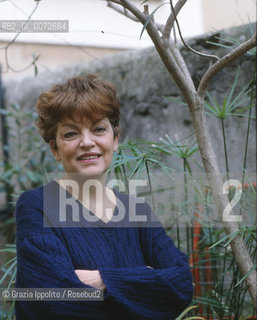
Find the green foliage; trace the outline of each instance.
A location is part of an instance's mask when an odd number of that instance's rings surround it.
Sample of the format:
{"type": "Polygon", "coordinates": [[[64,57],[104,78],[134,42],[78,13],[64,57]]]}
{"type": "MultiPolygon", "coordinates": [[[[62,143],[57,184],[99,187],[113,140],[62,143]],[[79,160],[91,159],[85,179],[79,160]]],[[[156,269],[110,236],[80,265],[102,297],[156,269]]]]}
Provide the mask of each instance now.
{"type": "MultiPolygon", "coordinates": [[[[216,36],[217,42],[207,41],[207,43],[220,47],[222,47],[230,50],[237,47],[241,44],[241,41],[239,39],[235,38],[227,33],[223,31],[219,31],[219,32],[221,36],[216,36]]],[[[253,36],[255,32],[254,28],[257,26],[249,21],[248,26],[248,33],[249,37],[252,37],[253,36]]],[[[256,47],[252,49],[248,51],[247,51],[246,55],[255,56],[257,52],[256,47]]]]}
{"type": "MultiPolygon", "coordinates": [[[[57,171],[56,162],[51,155],[47,146],[39,135],[34,125],[36,114],[30,111],[25,111],[21,109],[19,105],[12,105],[6,110],[0,108],[0,113],[4,116],[6,120],[4,124],[8,139],[8,145],[3,146],[7,156],[0,164],[0,190],[5,194],[6,200],[6,208],[1,211],[1,225],[0,232],[6,236],[8,242],[15,242],[15,224],[14,211],[16,200],[21,193],[30,188],[34,188],[43,184],[45,174],[50,171],[57,171]]],[[[6,245],[6,249],[0,250],[0,254],[5,254],[7,258],[11,256],[1,268],[1,277],[0,282],[1,286],[13,287],[16,275],[16,246],[12,245],[6,245]]],[[[14,316],[14,304],[3,301],[1,315],[0,319],[11,320],[14,316]]]]}
{"type": "Polygon", "coordinates": [[[7,132],[8,141],[8,145],[5,145],[4,148],[8,156],[0,163],[0,170],[1,174],[0,179],[0,184],[1,192],[5,192],[7,203],[4,212],[4,217],[5,223],[2,223],[1,232],[7,235],[10,241],[14,241],[14,219],[13,214],[16,201],[18,197],[21,193],[29,188],[34,188],[42,184],[44,179],[44,174],[49,171],[57,170],[56,163],[51,156],[48,146],[44,143],[38,133],[34,124],[36,118],[36,114],[30,111],[24,111],[17,105],[11,105],[7,110],[3,109],[0,109],[0,113],[4,115],[6,120],[4,125],[7,132]]]}
{"type": "MultiPolygon", "coordinates": [[[[156,8],[155,9],[151,14],[150,14],[145,23],[140,34],[139,40],[140,39],[141,39],[142,36],[150,21],[153,17],[157,10],[164,5],[169,4],[169,2],[166,2],[161,4],[156,8]]],[[[145,1],[141,4],[143,4],[147,1],[145,1]]]]}
{"type": "Polygon", "coordinates": [[[225,96],[222,104],[220,104],[213,98],[208,91],[207,94],[208,100],[205,101],[206,110],[206,114],[223,120],[230,116],[247,117],[249,116],[243,112],[248,109],[253,107],[252,103],[248,106],[250,93],[251,86],[250,88],[251,82],[249,83],[242,89],[236,94],[235,93],[236,88],[240,74],[240,68],[237,73],[231,89],[229,93],[225,96]]]}
{"type": "Polygon", "coordinates": [[[196,308],[197,308],[197,306],[193,306],[195,305],[191,306],[186,309],[181,313],[179,317],[176,318],[176,320],[192,320],[190,319],[194,320],[192,319],[199,320],[205,320],[205,318],[201,317],[194,317],[184,318],[188,312],[196,308]]]}
{"type": "MultiPolygon", "coordinates": [[[[14,244],[7,244],[6,246],[5,244],[5,249],[0,249],[0,254],[5,253],[6,255],[7,253],[9,258],[5,264],[1,267],[0,272],[1,276],[0,283],[0,287],[2,288],[4,287],[8,289],[14,286],[15,282],[16,274],[16,267],[17,263],[16,254],[16,245],[14,244]]],[[[3,320],[11,320],[15,319],[14,308],[14,300],[10,303],[8,303],[4,300],[2,303],[0,311],[0,319],[3,320]]]]}
{"type": "MultiPolygon", "coordinates": [[[[173,223],[166,231],[177,241],[177,246],[183,248],[191,259],[195,252],[193,245],[194,230],[192,226],[197,222],[201,224],[201,237],[199,243],[198,259],[192,262],[192,271],[198,268],[204,277],[207,263],[211,269],[212,277],[212,283],[196,283],[196,286],[201,286],[203,295],[194,297],[193,303],[201,306],[201,313],[194,313],[193,308],[188,311],[192,315],[188,318],[200,315],[217,319],[222,316],[227,317],[248,315],[254,311],[244,281],[246,277],[241,276],[230,247],[230,243],[236,236],[240,235],[246,243],[253,260],[257,259],[257,239],[256,235],[257,227],[251,227],[256,225],[256,204],[255,200],[256,194],[256,186],[248,184],[244,189],[240,205],[244,210],[244,218],[239,231],[227,236],[222,226],[206,225],[206,215],[212,216],[209,208],[213,207],[213,199],[207,186],[203,186],[189,164],[184,166],[184,160],[194,163],[193,158],[198,153],[198,149],[194,142],[188,143],[188,138],[194,138],[190,136],[185,139],[172,138],[166,135],[165,138],[161,138],[159,143],[140,140],[123,143],[114,158],[112,169],[118,178],[126,181],[132,178],[141,176],[148,180],[148,186],[152,186],[148,193],[155,196],[168,190],[170,199],[175,190],[177,181],[172,178],[172,174],[178,171],[178,160],[181,164],[180,171],[188,179],[188,173],[196,182],[196,188],[194,193],[190,195],[188,188],[190,188],[189,180],[186,179],[184,197],[179,205],[181,214],[187,214],[192,223],[186,226],[186,232],[178,225],[177,229],[173,219],[176,215],[176,207],[171,205],[169,208],[173,223]],[[161,170],[170,177],[170,188],[157,190],[152,181],[155,173],[161,170]],[[247,209],[251,224],[244,224],[247,209]],[[194,207],[197,203],[201,210],[194,207]],[[194,216],[195,212],[199,214],[199,217],[194,216]],[[150,165],[147,170],[148,160],[150,165]]],[[[253,271],[256,265],[249,272],[253,271]]]]}

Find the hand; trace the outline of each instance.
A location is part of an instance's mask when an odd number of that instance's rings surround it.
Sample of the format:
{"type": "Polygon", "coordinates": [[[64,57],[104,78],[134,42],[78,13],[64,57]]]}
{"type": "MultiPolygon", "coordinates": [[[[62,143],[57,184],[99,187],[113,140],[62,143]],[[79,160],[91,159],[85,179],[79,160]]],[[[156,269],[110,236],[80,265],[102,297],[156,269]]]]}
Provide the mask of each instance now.
{"type": "Polygon", "coordinates": [[[84,270],[76,269],[75,272],[79,279],[81,281],[85,284],[95,288],[104,290],[106,287],[102,279],[99,271],[97,270],[84,270]]]}

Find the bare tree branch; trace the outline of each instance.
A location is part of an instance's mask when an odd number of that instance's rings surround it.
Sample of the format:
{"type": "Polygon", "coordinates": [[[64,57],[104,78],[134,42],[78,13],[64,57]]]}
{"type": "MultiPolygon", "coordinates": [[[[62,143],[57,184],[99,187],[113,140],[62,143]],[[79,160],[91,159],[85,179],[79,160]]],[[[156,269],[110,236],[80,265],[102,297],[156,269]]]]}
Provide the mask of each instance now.
{"type": "MultiPolygon", "coordinates": [[[[208,83],[221,68],[256,45],[256,35],[244,44],[235,49],[229,54],[218,61],[207,71],[200,83],[197,93],[187,67],[182,56],[176,46],[166,41],[161,37],[155,24],[150,20],[146,27],[147,31],[153,42],[157,51],[167,70],[171,75],[178,87],[187,103],[192,116],[192,120],[201,156],[213,195],[214,201],[220,216],[223,222],[223,213],[229,201],[227,196],[222,193],[223,187],[223,183],[208,129],[203,100],[203,96],[208,83]]],[[[251,296],[253,303],[257,307],[256,295],[257,289],[257,273],[253,269],[254,265],[243,239],[238,234],[230,244],[237,264],[242,274],[245,275],[251,270],[253,270],[245,280],[247,288],[251,296]]],[[[119,0],[123,7],[127,9],[138,18],[144,26],[148,17],[128,0],[119,0]]],[[[228,235],[239,230],[238,224],[234,222],[224,222],[224,229],[228,235]]],[[[176,20],[176,14],[173,15],[176,20]]]]}
{"type": "Polygon", "coordinates": [[[193,53],[203,57],[209,58],[217,60],[220,58],[215,55],[208,54],[197,51],[189,46],[185,41],[182,35],[182,34],[179,23],[176,16],[174,8],[172,4],[172,0],[170,0],[171,8],[171,10],[173,14],[178,30],[179,34],[180,37],[182,42],[187,49],[193,53]]]}
{"type": "MultiPolygon", "coordinates": [[[[139,19],[135,17],[135,15],[130,12],[126,10],[122,10],[119,6],[113,5],[112,2],[118,4],[122,6],[121,2],[119,1],[112,0],[108,0],[107,2],[107,6],[108,6],[121,14],[122,14],[128,18],[136,22],[138,22],[142,23],[143,22],[139,19]]],[[[154,22],[158,30],[162,33],[163,33],[164,27],[164,25],[159,23],[154,22]]],[[[125,9],[124,6],[123,8],[125,9]]]]}
{"type": "MultiPolygon", "coordinates": [[[[163,36],[162,36],[164,40],[165,41],[169,42],[171,30],[172,30],[175,20],[175,18],[173,12],[171,12],[168,18],[164,27],[163,34],[163,36]]],[[[188,0],[179,0],[176,4],[174,8],[175,16],[177,16],[184,5],[187,1],[188,0]]]]}
{"type": "Polygon", "coordinates": [[[181,71],[184,75],[189,87],[191,92],[195,92],[195,90],[196,90],[189,71],[184,59],[182,56],[180,51],[176,45],[172,43],[171,42],[168,48],[169,48],[173,56],[176,61],[177,65],[180,69],[181,71]]]}
{"type": "Polygon", "coordinates": [[[122,14],[128,18],[136,22],[140,22],[140,20],[138,19],[132,14],[126,10],[123,9],[125,8],[116,5],[112,3],[118,3],[120,2],[116,2],[112,0],[113,1],[107,1],[107,6],[111,8],[121,14],[122,14]]]}
{"type": "MultiPolygon", "coordinates": [[[[39,4],[39,2],[37,2],[34,8],[31,13],[28,17],[26,21],[25,20],[24,29],[26,24],[29,21],[37,9],[37,8],[39,4]]],[[[17,31],[17,33],[12,40],[13,41],[11,41],[7,44],[5,48],[8,49],[9,46],[13,43],[14,43],[17,38],[23,30],[22,28],[18,33],[17,31]]]]}
{"type": "MultiPolygon", "coordinates": [[[[144,5],[144,9],[143,13],[148,17],[149,17],[149,6],[148,5],[144,5]]],[[[153,16],[152,19],[154,18],[153,16]]],[[[153,19],[153,21],[154,21],[154,20],[153,19]]]]}
{"type": "MultiPolygon", "coordinates": [[[[205,170],[213,196],[214,202],[225,230],[226,234],[232,234],[240,230],[236,222],[223,222],[223,213],[228,203],[228,198],[222,193],[223,187],[223,182],[214,150],[212,145],[207,123],[203,100],[196,94],[194,98],[191,102],[192,104],[189,108],[192,116],[192,120],[199,149],[205,170]]],[[[242,275],[245,275],[253,268],[254,264],[243,239],[239,235],[233,239],[230,244],[236,262],[242,275]]],[[[254,269],[245,280],[246,285],[255,306],[257,307],[257,274],[254,269]]]]}
{"type": "MultiPolygon", "coordinates": [[[[180,85],[180,87],[186,87],[184,86],[190,87],[190,91],[196,91],[191,77],[187,67],[183,58],[179,50],[175,46],[171,44],[168,47],[165,42],[159,35],[156,31],[154,23],[151,18],[146,28],[156,47],[160,47],[159,53],[161,56],[161,52],[166,51],[165,57],[163,57],[163,62],[167,61],[167,63],[175,68],[174,73],[176,73],[177,77],[174,76],[174,74],[172,75],[175,81],[179,83],[184,83],[184,85],[180,85]]],[[[137,7],[127,1],[128,7],[125,6],[127,5],[122,3],[122,5],[134,14],[133,15],[129,14],[127,10],[125,15],[124,10],[120,9],[116,10],[117,6],[113,9],[124,15],[130,18],[130,20],[132,16],[134,21],[140,22],[144,25],[146,22],[148,16],[147,12],[142,13],[137,7]],[[134,18],[137,17],[137,20],[134,18]]],[[[177,8],[178,12],[182,6],[183,1],[188,1],[186,0],[182,0],[177,8]]],[[[160,26],[156,25],[157,28],[160,32],[160,26]]],[[[170,69],[167,67],[168,71],[170,69]]]]}
{"type": "MultiPolygon", "coordinates": [[[[192,94],[194,94],[195,90],[192,86],[188,85],[188,81],[184,74],[181,70],[181,66],[179,67],[175,59],[171,53],[170,49],[159,34],[157,29],[151,20],[150,20],[146,27],[147,31],[153,42],[157,51],[159,54],[164,64],[169,72],[172,76],[175,82],[180,89],[186,101],[190,102],[192,98],[192,94]]],[[[144,25],[147,19],[147,17],[134,5],[130,1],[126,0],[121,0],[122,5],[135,15],[141,22],[144,25]]],[[[192,84],[192,79],[191,82],[192,84]]]]}
{"type": "MultiPolygon", "coordinates": [[[[15,69],[10,66],[8,58],[8,51],[9,47],[13,44],[21,33],[22,33],[23,29],[22,29],[18,32],[17,32],[13,39],[5,46],[0,48],[0,50],[5,50],[5,56],[6,70],[2,71],[2,73],[5,73],[9,71],[7,70],[10,70],[14,72],[21,72],[27,69],[33,65],[35,65],[36,61],[38,60],[39,56],[33,58],[33,60],[30,64],[23,68],[18,70],[15,69]]],[[[25,28],[26,23],[29,21],[37,9],[39,4],[39,2],[38,0],[35,6],[25,22],[24,27],[25,28]]]]}
{"type": "Polygon", "coordinates": [[[220,70],[233,61],[237,58],[256,46],[257,46],[257,34],[254,35],[254,36],[234,49],[210,67],[209,69],[204,75],[201,80],[197,91],[199,96],[204,99],[205,92],[209,83],[220,70]]]}
{"type": "Polygon", "coordinates": [[[122,5],[121,4],[119,0],[107,0],[107,3],[113,2],[114,3],[122,5]]]}

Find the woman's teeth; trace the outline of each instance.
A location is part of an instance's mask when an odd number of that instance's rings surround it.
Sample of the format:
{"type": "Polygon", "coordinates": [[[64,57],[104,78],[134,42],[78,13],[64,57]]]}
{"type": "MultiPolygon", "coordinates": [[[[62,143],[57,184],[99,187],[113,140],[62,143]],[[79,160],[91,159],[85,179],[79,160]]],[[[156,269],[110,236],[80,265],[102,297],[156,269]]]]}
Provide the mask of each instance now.
{"type": "Polygon", "coordinates": [[[97,156],[86,156],[84,157],[80,157],[79,160],[83,160],[96,159],[99,157],[97,156]]]}

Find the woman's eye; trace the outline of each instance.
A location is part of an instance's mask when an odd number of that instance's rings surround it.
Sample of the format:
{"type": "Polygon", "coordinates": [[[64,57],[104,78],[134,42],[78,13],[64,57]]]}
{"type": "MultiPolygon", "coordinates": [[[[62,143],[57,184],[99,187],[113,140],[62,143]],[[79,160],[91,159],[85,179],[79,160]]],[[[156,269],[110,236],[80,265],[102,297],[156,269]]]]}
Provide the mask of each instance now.
{"type": "Polygon", "coordinates": [[[104,127],[96,127],[94,130],[94,132],[98,133],[102,133],[106,131],[106,128],[104,127]]]}
{"type": "Polygon", "coordinates": [[[64,134],[64,138],[68,139],[71,138],[72,138],[78,133],[74,131],[70,131],[72,132],[67,132],[64,134]]]}

